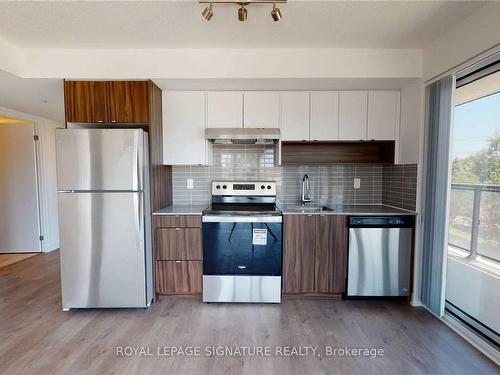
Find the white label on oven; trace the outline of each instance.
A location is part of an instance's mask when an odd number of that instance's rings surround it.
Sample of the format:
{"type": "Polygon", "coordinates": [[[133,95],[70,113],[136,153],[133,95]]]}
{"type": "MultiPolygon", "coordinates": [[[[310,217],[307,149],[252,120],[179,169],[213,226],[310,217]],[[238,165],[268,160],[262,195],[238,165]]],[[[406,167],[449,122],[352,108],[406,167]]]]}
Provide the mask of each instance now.
{"type": "Polygon", "coordinates": [[[253,235],[252,244],[255,245],[267,245],[267,229],[253,229],[253,235]]]}

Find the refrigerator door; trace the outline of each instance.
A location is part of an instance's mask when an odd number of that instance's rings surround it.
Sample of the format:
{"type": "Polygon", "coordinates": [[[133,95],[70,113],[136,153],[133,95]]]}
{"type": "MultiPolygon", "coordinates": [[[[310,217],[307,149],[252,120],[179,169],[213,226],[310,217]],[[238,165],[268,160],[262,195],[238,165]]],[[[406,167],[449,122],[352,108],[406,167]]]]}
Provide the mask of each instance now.
{"type": "Polygon", "coordinates": [[[149,303],[146,297],[146,283],[144,209],[143,193],[104,193],[83,192],[79,193],[59,193],[62,301],[63,308],[120,307],[146,307],[149,303]]]}
{"type": "Polygon", "coordinates": [[[140,129],[58,129],[56,133],[58,190],[94,191],[104,190],[121,191],[142,191],[144,180],[144,131],[140,129]]]}

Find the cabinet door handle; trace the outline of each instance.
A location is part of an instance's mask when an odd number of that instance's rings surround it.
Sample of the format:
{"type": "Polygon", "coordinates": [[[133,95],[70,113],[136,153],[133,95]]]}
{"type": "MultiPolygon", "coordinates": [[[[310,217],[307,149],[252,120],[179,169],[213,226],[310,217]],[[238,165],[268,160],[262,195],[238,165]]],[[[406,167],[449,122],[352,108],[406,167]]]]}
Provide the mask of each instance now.
{"type": "Polygon", "coordinates": [[[116,123],[118,121],[116,120],[111,120],[111,123],[116,123]]]}
{"type": "Polygon", "coordinates": [[[96,121],[99,123],[103,123],[105,121],[101,120],[96,121]]]}
{"type": "Polygon", "coordinates": [[[180,230],[180,228],[176,227],[175,230],[180,230]]]}

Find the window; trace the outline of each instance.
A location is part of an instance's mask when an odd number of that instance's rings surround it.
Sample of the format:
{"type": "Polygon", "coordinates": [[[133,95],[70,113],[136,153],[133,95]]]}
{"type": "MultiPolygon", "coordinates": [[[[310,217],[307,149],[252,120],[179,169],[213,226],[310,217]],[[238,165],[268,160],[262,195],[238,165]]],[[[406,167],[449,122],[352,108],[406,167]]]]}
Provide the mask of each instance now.
{"type": "Polygon", "coordinates": [[[463,252],[464,255],[474,258],[481,256],[500,263],[500,71],[456,89],[456,102],[455,117],[452,144],[453,154],[451,195],[450,199],[449,242],[450,246],[463,252]]]}

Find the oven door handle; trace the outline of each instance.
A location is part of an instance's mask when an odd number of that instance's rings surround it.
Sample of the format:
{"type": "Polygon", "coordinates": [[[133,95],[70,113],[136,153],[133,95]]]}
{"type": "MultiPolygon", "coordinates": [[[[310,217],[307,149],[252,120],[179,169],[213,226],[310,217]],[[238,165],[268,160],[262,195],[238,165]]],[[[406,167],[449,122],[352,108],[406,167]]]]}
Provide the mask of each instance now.
{"type": "Polygon", "coordinates": [[[282,223],[282,216],[238,216],[216,215],[202,215],[202,222],[215,222],[213,223],[222,222],[230,222],[235,223],[239,222],[244,223],[282,223]]]}

